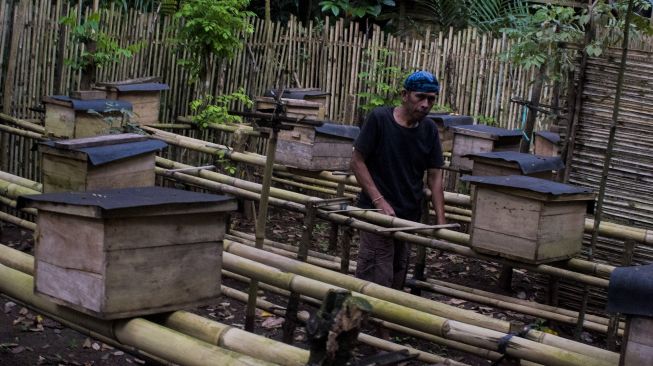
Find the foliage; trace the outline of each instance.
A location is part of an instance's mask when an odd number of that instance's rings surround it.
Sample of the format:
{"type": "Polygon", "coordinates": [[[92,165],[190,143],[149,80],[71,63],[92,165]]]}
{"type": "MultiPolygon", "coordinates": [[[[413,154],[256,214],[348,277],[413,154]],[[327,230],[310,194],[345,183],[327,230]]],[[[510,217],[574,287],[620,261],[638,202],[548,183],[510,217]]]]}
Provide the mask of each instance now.
{"type": "Polygon", "coordinates": [[[330,13],[337,17],[337,16],[342,15],[347,18],[363,18],[366,16],[378,17],[381,13],[383,5],[395,7],[395,0],[360,0],[356,1],[344,0],[322,0],[319,4],[323,13],[330,13]]]}
{"type": "Polygon", "coordinates": [[[239,116],[229,115],[229,108],[233,103],[238,102],[243,103],[246,107],[250,107],[254,104],[249,97],[245,94],[245,89],[241,88],[232,94],[216,96],[207,95],[191,102],[190,105],[191,110],[195,115],[191,118],[202,128],[206,128],[211,124],[236,123],[241,123],[243,119],[239,116]]]}
{"type": "MultiPolygon", "coordinates": [[[[596,22],[596,27],[602,27],[606,36],[600,37],[585,47],[584,51],[591,56],[599,56],[605,47],[612,45],[623,38],[623,30],[625,14],[627,7],[627,0],[621,0],[614,3],[604,0],[599,0],[592,6],[578,13],[574,8],[546,5],[532,5],[533,14],[519,15],[509,15],[506,20],[510,26],[502,29],[508,37],[514,40],[514,44],[504,56],[519,65],[526,67],[539,67],[546,64],[549,69],[547,73],[549,80],[559,79],[562,74],[574,67],[573,54],[559,45],[565,43],[581,43],[585,35],[586,28],[592,20],[596,22]]],[[[653,31],[648,21],[638,15],[634,14],[631,29],[631,35],[652,34],[653,31]]],[[[651,5],[643,0],[636,0],[636,5],[641,9],[646,9],[651,5]]]]}
{"type": "Polygon", "coordinates": [[[123,48],[119,44],[116,39],[100,31],[100,17],[99,13],[91,13],[82,24],[77,24],[77,17],[73,14],[60,19],[60,23],[71,28],[72,41],[82,43],[88,46],[81,53],[78,59],[66,59],[64,62],[75,70],[83,69],[90,65],[101,67],[120,61],[121,57],[130,58],[144,46],[142,42],[135,43],[123,48]],[[95,49],[89,48],[89,43],[95,43],[95,49]]]}
{"type": "MultiPolygon", "coordinates": [[[[361,107],[363,111],[367,112],[377,107],[386,105],[391,106],[395,106],[399,105],[401,101],[400,97],[401,83],[407,76],[409,72],[398,67],[389,65],[392,64],[386,61],[395,54],[387,49],[380,49],[377,61],[372,65],[370,72],[362,72],[357,75],[365,83],[366,89],[371,91],[359,93],[358,96],[364,98],[365,102],[361,107]]],[[[366,51],[365,55],[370,59],[373,53],[366,51]]]]}
{"type": "Polygon", "coordinates": [[[559,43],[579,41],[584,35],[584,29],[580,22],[580,17],[573,8],[547,5],[546,6],[536,5],[532,7],[536,12],[532,15],[517,16],[509,15],[508,20],[511,26],[501,30],[510,38],[516,41],[504,56],[513,62],[526,68],[543,66],[550,58],[559,63],[564,67],[572,67],[573,61],[572,56],[566,50],[559,47],[559,43]]]}
{"type": "Polygon", "coordinates": [[[497,126],[498,128],[498,124],[497,119],[491,116],[481,115],[475,115],[474,118],[478,124],[484,124],[490,126],[497,126]]]}
{"type": "Polygon", "coordinates": [[[231,58],[243,46],[241,35],[253,33],[253,27],[247,19],[255,14],[245,10],[250,0],[186,0],[179,11],[175,15],[175,19],[181,23],[178,37],[176,41],[178,46],[192,54],[194,58],[184,60],[184,65],[190,68],[193,75],[198,76],[205,72],[206,62],[211,55],[215,55],[219,60],[231,58]]]}

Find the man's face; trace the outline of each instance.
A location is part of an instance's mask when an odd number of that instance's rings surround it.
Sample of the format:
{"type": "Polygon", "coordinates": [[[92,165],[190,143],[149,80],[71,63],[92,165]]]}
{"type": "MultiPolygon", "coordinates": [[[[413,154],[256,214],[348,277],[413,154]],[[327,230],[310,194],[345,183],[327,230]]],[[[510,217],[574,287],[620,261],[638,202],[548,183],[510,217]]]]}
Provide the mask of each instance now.
{"type": "Polygon", "coordinates": [[[417,121],[421,120],[429,113],[435,102],[438,93],[430,92],[406,91],[405,89],[402,93],[402,103],[409,114],[411,119],[417,121]]]}

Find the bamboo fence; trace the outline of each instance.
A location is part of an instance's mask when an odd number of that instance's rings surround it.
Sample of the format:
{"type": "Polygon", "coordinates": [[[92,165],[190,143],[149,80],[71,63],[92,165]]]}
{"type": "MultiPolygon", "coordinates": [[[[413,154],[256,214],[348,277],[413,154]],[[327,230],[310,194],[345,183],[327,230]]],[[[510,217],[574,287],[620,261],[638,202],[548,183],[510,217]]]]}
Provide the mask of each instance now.
{"type": "MultiPolygon", "coordinates": [[[[377,65],[397,67],[404,71],[427,68],[441,78],[442,90],[437,103],[450,106],[456,113],[494,118],[499,125],[509,128],[519,127],[522,115],[520,106],[510,103],[509,99],[514,96],[528,99],[533,71],[514,67],[499,56],[511,46],[505,37],[494,38],[471,29],[460,31],[427,32],[422,39],[403,39],[383,32],[376,25],[364,33],[358,24],[326,18],[323,22],[314,22],[304,25],[292,17],[287,24],[274,23],[269,35],[261,19],[253,18],[254,33],[244,39],[244,46],[222,71],[213,69],[210,88],[213,94],[229,93],[246,86],[251,95],[260,95],[267,89],[280,85],[317,88],[331,93],[327,108],[328,118],[346,124],[357,123],[360,114],[361,92],[380,92],[380,83],[397,84],[400,78],[382,72],[377,65]],[[224,90],[217,90],[221,75],[225,78],[224,90]],[[370,74],[367,78],[358,77],[363,73],[370,74]]],[[[23,0],[16,2],[2,2],[0,8],[0,81],[5,113],[24,119],[36,119],[42,116],[37,110],[44,95],[65,94],[76,88],[80,76],[63,62],[81,53],[81,47],[71,42],[69,30],[58,23],[58,19],[72,13],[89,14],[88,7],[80,10],[63,0],[23,0]]],[[[162,93],[161,122],[172,122],[178,116],[188,114],[188,103],[198,96],[194,83],[189,85],[190,75],[178,61],[193,56],[170,45],[177,32],[171,18],[154,13],[126,12],[114,6],[102,11],[102,30],[118,39],[122,46],[136,42],[143,42],[143,48],[134,57],[98,70],[97,79],[113,81],[144,76],[159,76],[171,89],[162,93]]],[[[547,88],[544,101],[551,96],[547,88]]]]}

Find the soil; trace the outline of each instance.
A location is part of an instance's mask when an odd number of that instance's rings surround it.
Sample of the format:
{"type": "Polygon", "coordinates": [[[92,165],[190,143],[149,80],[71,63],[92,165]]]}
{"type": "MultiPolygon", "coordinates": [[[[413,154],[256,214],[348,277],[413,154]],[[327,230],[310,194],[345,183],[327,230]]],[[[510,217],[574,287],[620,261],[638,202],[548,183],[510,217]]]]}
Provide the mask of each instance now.
{"type": "MultiPolygon", "coordinates": [[[[138,354],[134,355],[107,345],[61,325],[57,322],[41,316],[8,298],[0,296],[0,365],[153,365],[158,364],[138,354]]],[[[542,289],[537,286],[532,278],[517,269],[514,275],[512,293],[501,291],[497,285],[500,267],[496,264],[431,250],[428,255],[427,276],[484,290],[501,293],[531,300],[542,296],[542,289]]],[[[479,304],[422,291],[422,296],[455,306],[468,309],[500,319],[547,327],[563,336],[570,334],[572,328],[543,323],[532,317],[479,304]]],[[[288,244],[298,244],[302,234],[302,215],[271,209],[267,233],[268,238],[288,244]]],[[[223,295],[211,305],[189,310],[211,319],[241,328],[244,324],[245,304],[223,295]]],[[[396,333],[391,333],[393,341],[472,365],[491,365],[489,361],[435,344],[396,333]]],[[[33,249],[32,232],[5,224],[0,235],[0,242],[31,254],[33,249]]],[[[277,340],[281,339],[281,319],[258,311],[256,333],[277,340]]],[[[319,221],[315,229],[316,234],[312,249],[327,252],[329,223],[319,221]]],[[[252,222],[236,214],[232,219],[232,228],[253,234],[252,222]]],[[[604,342],[602,336],[585,332],[581,341],[602,347],[604,342]]],[[[303,327],[295,332],[295,346],[309,348],[303,327]]],[[[375,354],[379,351],[360,344],[356,353],[359,358],[375,354]]],[[[223,278],[223,284],[246,292],[246,285],[228,278],[223,278]]],[[[267,292],[262,296],[276,304],[284,305],[287,300],[267,292]]],[[[302,303],[302,309],[312,314],[317,308],[302,303]]],[[[367,325],[364,331],[374,333],[374,327],[367,325]]],[[[356,258],[355,245],[352,249],[352,260],[356,258]]],[[[420,365],[420,362],[412,361],[407,365],[420,365]]],[[[358,243],[355,236],[353,243],[358,243]]]]}

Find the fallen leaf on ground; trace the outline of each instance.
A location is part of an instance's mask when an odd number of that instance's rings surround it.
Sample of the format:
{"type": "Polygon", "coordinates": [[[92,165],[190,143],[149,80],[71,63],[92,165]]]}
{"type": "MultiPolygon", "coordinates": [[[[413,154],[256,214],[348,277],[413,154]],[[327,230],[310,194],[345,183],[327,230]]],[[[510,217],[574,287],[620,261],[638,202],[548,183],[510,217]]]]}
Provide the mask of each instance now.
{"type": "Polygon", "coordinates": [[[98,343],[93,343],[91,347],[95,350],[98,351],[102,348],[101,347],[98,343]]]}
{"type": "Polygon", "coordinates": [[[457,305],[459,305],[467,302],[466,300],[456,299],[451,299],[447,301],[447,303],[457,305]]]}
{"type": "Polygon", "coordinates": [[[86,338],[86,339],[83,344],[82,347],[83,348],[91,348],[92,344],[91,340],[89,339],[91,338],[86,338]]]}
{"type": "Polygon", "coordinates": [[[271,317],[275,315],[266,311],[261,311],[260,316],[265,318],[267,317],[271,317]]]}
{"type": "Polygon", "coordinates": [[[261,326],[267,329],[272,329],[276,328],[281,327],[281,326],[285,320],[284,318],[278,317],[268,317],[261,325],[261,326]]]}
{"type": "Polygon", "coordinates": [[[19,312],[19,314],[24,316],[28,314],[29,312],[29,310],[25,307],[23,307],[19,312]]]}
{"type": "Polygon", "coordinates": [[[5,314],[6,314],[12,311],[12,310],[16,305],[16,303],[12,302],[6,302],[4,305],[4,310],[5,314]]]}

